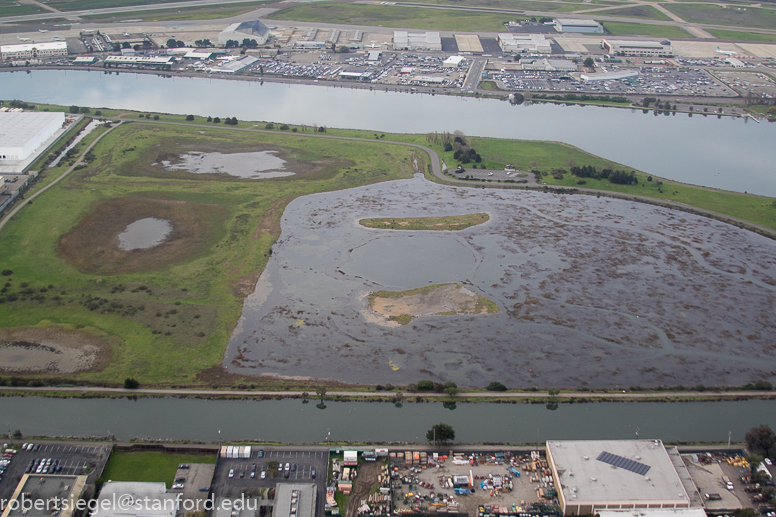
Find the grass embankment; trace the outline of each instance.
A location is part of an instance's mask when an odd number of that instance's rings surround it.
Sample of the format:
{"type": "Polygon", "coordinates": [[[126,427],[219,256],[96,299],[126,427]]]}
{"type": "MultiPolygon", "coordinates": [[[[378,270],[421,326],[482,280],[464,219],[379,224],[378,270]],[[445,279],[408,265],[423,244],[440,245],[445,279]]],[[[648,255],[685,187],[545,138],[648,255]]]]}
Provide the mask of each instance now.
{"type": "Polygon", "coordinates": [[[358,222],[363,226],[373,228],[407,230],[426,230],[449,231],[458,231],[487,222],[489,218],[488,214],[484,213],[475,213],[452,216],[436,217],[400,218],[379,218],[363,219],[358,222]]]}
{"type": "Polygon", "coordinates": [[[279,220],[287,203],[299,196],[327,190],[344,189],[385,180],[412,177],[415,157],[425,169],[424,156],[412,149],[375,142],[353,142],[229,131],[181,126],[130,124],[107,135],[93,149],[96,158],[87,168],[74,172],[26,207],[1,232],[0,263],[14,274],[2,278],[9,284],[0,295],[0,320],[4,327],[60,325],[71,328],[91,328],[103,334],[107,342],[119,340],[111,349],[110,363],[104,370],[67,375],[72,380],[114,383],[132,375],[144,384],[194,383],[199,372],[220,364],[227,340],[241,312],[243,300],[252,290],[280,231],[279,220]],[[159,164],[190,150],[228,152],[275,150],[298,175],[266,180],[244,180],[225,175],[199,175],[181,171],[167,171],[159,164]],[[116,248],[116,236],[135,219],[158,216],[173,221],[174,231],[169,242],[145,251],[121,252],[116,248]]]}
{"type": "Polygon", "coordinates": [[[120,481],[165,482],[168,490],[173,484],[178,465],[184,463],[199,463],[214,464],[216,460],[215,455],[184,454],[168,454],[160,452],[124,452],[118,451],[112,453],[101,477],[105,480],[120,481]]]}
{"type": "Polygon", "coordinates": [[[270,1],[266,0],[265,1],[231,4],[226,7],[187,8],[184,10],[178,7],[172,7],[164,9],[118,14],[116,13],[88,15],[80,18],[91,20],[105,20],[136,19],[139,17],[146,21],[184,21],[218,19],[234,17],[255,10],[270,1]]]}
{"type": "Polygon", "coordinates": [[[321,3],[319,4],[306,4],[287,8],[268,15],[269,19],[366,25],[371,26],[386,26],[403,27],[411,29],[425,29],[457,31],[503,31],[505,18],[509,15],[494,13],[489,13],[447,9],[412,7],[397,5],[345,4],[321,3]]]}
{"type": "Polygon", "coordinates": [[[732,31],[716,29],[703,29],[720,39],[757,42],[776,42],[776,34],[768,34],[739,31],[732,31]]]}
{"type": "Polygon", "coordinates": [[[631,35],[640,35],[663,38],[670,38],[674,39],[691,38],[692,36],[680,27],[664,25],[657,25],[633,23],[604,21],[602,24],[609,33],[616,36],[631,35]]]}
{"type": "Polygon", "coordinates": [[[776,29],[776,9],[772,6],[762,8],[745,5],[725,4],[726,5],[702,3],[688,4],[665,2],[664,7],[685,20],[692,23],[706,23],[714,25],[725,25],[739,27],[747,27],[769,29],[776,29]]]}

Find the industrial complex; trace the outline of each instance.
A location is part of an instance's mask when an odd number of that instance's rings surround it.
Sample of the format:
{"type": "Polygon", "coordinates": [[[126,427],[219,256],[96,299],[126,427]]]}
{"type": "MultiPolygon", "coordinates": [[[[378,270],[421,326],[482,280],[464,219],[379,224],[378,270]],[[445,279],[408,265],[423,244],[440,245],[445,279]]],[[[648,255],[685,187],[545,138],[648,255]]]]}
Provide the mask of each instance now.
{"type": "MultiPolygon", "coordinates": [[[[547,441],[544,447],[513,447],[495,449],[440,446],[427,448],[349,447],[344,448],[201,445],[185,448],[189,453],[216,456],[216,462],[181,464],[167,482],[105,480],[101,487],[93,484],[105,467],[111,448],[72,447],[65,443],[34,445],[6,445],[6,480],[0,480],[0,496],[10,497],[2,517],[49,517],[52,511],[21,511],[21,500],[41,501],[40,505],[65,502],[56,517],[71,517],[79,499],[95,497],[93,517],[185,517],[196,507],[217,517],[295,517],[321,517],[325,515],[424,515],[439,513],[474,516],[559,517],[594,515],[601,517],[716,517],[755,505],[766,515],[771,506],[758,504],[763,487],[772,483],[771,465],[762,464],[754,477],[743,450],[666,447],[660,439],[547,441]],[[50,460],[57,450],[73,451],[68,460],[50,460]],[[13,473],[26,467],[26,471],[15,484],[13,473]],[[68,465],[68,474],[59,473],[54,466],[64,465],[68,465]]],[[[132,450],[133,445],[115,445],[116,450],[132,450]]],[[[181,449],[171,445],[160,450],[172,452],[181,449]]]]}

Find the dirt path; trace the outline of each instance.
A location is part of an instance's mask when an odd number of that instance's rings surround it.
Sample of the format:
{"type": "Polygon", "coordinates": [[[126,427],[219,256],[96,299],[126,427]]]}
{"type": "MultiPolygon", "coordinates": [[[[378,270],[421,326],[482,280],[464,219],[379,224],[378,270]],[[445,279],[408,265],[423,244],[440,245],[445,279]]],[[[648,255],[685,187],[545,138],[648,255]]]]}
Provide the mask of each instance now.
{"type": "Polygon", "coordinates": [[[372,486],[376,483],[380,472],[381,464],[377,462],[372,463],[365,463],[360,466],[351,494],[349,498],[346,513],[346,517],[356,517],[358,514],[358,509],[361,504],[362,499],[366,498],[370,491],[372,486]]]}

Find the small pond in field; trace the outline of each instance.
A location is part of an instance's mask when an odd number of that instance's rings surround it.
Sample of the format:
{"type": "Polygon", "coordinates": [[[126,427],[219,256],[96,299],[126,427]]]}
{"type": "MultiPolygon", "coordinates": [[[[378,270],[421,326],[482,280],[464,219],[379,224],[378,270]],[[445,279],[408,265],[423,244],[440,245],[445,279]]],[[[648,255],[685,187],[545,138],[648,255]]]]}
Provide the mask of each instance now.
{"type": "Polygon", "coordinates": [[[131,251],[137,249],[147,249],[158,245],[162,243],[172,231],[173,227],[169,220],[157,218],[145,218],[136,221],[128,225],[124,231],[118,235],[119,243],[118,248],[125,251],[131,251]]]}
{"type": "Polygon", "coordinates": [[[276,151],[260,151],[256,152],[234,153],[226,154],[215,152],[191,152],[180,155],[178,162],[162,161],[164,168],[171,171],[186,171],[198,174],[226,174],[245,179],[264,179],[291,176],[296,173],[284,170],[286,161],[276,156],[276,151]]]}

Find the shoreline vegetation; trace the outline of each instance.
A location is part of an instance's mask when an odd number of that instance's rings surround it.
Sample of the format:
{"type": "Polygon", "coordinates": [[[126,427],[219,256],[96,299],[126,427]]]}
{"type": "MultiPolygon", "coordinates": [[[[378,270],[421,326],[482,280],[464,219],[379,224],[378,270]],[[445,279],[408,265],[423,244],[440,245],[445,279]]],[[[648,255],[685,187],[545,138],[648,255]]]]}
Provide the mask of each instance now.
{"type": "MultiPolygon", "coordinates": [[[[9,291],[1,295],[0,316],[8,327],[33,327],[88,331],[104,339],[110,360],[102,369],[76,372],[0,372],[2,397],[8,393],[51,396],[137,396],[252,397],[303,397],[301,390],[322,386],[349,391],[335,397],[386,400],[395,395],[366,386],[356,387],[333,381],[301,381],[227,373],[220,363],[225,345],[241,311],[243,300],[252,291],[279,235],[282,212],[291,200],[307,194],[408,177],[421,170],[429,180],[458,185],[528,188],[485,181],[474,183],[436,173],[440,162],[455,163],[454,152],[443,145],[434,134],[381,134],[369,131],[237,121],[230,128],[219,126],[208,117],[145,113],[92,107],[87,116],[123,123],[96,146],[89,162],[17,214],[1,232],[8,245],[0,249],[9,291]],[[175,255],[173,249],[162,271],[133,269],[118,261],[113,264],[115,271],[90,270],[85,255],[69,256],[62,251],[62,235],[69,234],[106,201],[119,199],[134,214],[139,202],[151,217],[158,212],[198,231],[194,255],[175,255]],[[150,147],[161,142],[173,153],[193,144],[219,147],[200,136],[203,126],[213,129],[207,135],[228,147],[224,152],[239,152],[256,148],[279,150],[282,157],[302,167],[302,175],[256,182],[227,177],[205,178],[163,170],[150,147]],[[123,377],[139,379],[141,388],[168,385],[173,391],[125,390],[100,391],[123,377]],[[31,260],[20,234],[35,235],[41,256],[31,260]],[[203,274],[217,264],[229,262],[232,268],[214,268],[211,281],[202,282],[203,274]],[[52,226],[46,235],[29,231],[43,220],[52,226]],[[18,287],[46,292],[46,284],[53,293],[30,295],[28,302],[18,287]],[[334,146],[338,159],[322,162],[318,158],[331,153],[334,146]],[[228,238],[216,246],[219,227],[227,231],[228,238]],[[374,159],[373,145],[385,151],[378,164],[374,159]],[[146,185],[149,181],[163,189],[150,194],[146,185]],[[56,211],[63,202],[70,207],[64,217],[56,211]],[[169,377],[180,381],[174,385],[167,384],[169,377]],[[205,329],[220,328],[206,336],[205,329]],[[8,304],[10,294],[18,296],[8,304]]],[[[544,184],[531,187],[546,192],[613,196],[709,216],[706,206],[716,210],[716,218],[774,238],[776,227],[776,199],[680,184],[634,171],[637,182],[625,185],[586,175],[583,188],[574,167],[588,167],[587,172],[626,167],[562,143],[491,139],[461,135],[467,149],[476,149],[484,165],[494,170],[510,163],[531,169],[544,184]],[[723,217],[743,218],[755,228],[723,217]]],[[[557,395],[562,400],[705,400],[776,397],[750,388],[683,388],[677,391],[636,389],[629,393],[603,394],[582,389],[557,395]]],[[[485,391],[461,393],[453,402],[548,401],[544,395],[534,390],[494,395],[485,391]]],[[[391,218],[392,224],[449,225],[487,222],[487,214],[468,214],[451,218],[391,218]]],[[[68,167],[63,164],[58,170],[42,167],[38,185],[46,184],[68,167]]],[[[96,131],[80,144],[75,164],[102,132],[96,131]]],[[[34,109],[69,111],[74,107],[39,105],[34,109]]],[[[435,400],[444,395],[413,393],[410,397],[435,400]]],[[[96,218],[94,224],[108,224],[105,218],[96,218]]]]}
{"type": "Polygon", "coordinates": [[[485,223],[490,219],[489,215],[485,213],[477,213],[473,214],[465,214],[452,216],[434,217],[407,217],[377,218],[361,219],[358,223],[365,227],[380,229],[403,230],[457,231],[485,223]]]}

